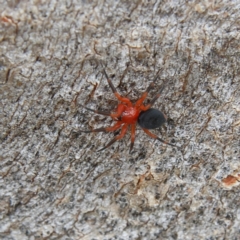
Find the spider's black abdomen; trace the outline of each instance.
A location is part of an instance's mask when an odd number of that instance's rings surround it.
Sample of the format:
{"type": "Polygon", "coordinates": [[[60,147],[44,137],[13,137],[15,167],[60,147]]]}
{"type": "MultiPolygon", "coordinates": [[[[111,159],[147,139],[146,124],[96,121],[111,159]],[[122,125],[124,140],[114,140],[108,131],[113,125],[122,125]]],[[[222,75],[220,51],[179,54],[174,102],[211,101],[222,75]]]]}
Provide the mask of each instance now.
{"type": "Polygon", "coordinates": [[[159,127],[166,122],[166,119],[163,113],[156,109],[151,108],[146,111],[142,111],[139,116],[138,119],[138,123],[142,128],[149,129],[154,129],[159,127]]]}

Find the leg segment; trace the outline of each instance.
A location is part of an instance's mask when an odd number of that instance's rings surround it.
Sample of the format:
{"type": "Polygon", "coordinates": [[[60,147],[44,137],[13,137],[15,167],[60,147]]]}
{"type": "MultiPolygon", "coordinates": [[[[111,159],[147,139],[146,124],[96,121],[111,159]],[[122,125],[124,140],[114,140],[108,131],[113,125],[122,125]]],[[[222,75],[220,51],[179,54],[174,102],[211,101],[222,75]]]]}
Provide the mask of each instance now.
{"type": "Polygon", "coordinates": [[[136,124],[132,124],[131,127],[131,140],[130,149],[129,153],[132,151],[135,139],[135,136],[136,124]]]}
{"type": "Polygon", "coordinates": [[[84,131],[86,130],[81,130],[79,131],[87,133],[96,132],[111,132],[116,130],[120,128],[122,124],[122,123],[121,121],[117,121],[115,125],[111,126],[112,127],[101,128],[90,130],[84,131]]]}
{"type": "Polygon", "coordinates": [[[160,141],[168,145],[170,145],[176,147],[178,147],[176,145],[169,143],[161,139],[156,135],[150,132],[148,129],[142,128],[145,133],[151,137],[160,141]]]}
{"type": "Polygon", "coordinates": [[[116,118],[120,117],[123,112],[125,109],[125,105],[121,104],[119,104],[117,108],[117,111],[113,113],[106,112],[104,111],[100,111],[92,109],[89,108],[82,105],[81,106],[86,109],[95,113],[103,115],[113,117],[111,118],[116,118]]]}
{"type": "Polygon", "coordinates": [[[118,118],[121,117],[121,116],[124,111],[126,106],[122,104],[119,104],[115,113],[111,113],[110,117],[111,116],[114,120],[114,118],[118,118]]]}
{"type": "Polygon", "coordinates": [[[107,116],[111,116],[111,113],[103,111],[100,111],[89,108],[82,105],[81,104],[82,107],[88,110],[98,114],[107,116]]]}
{"type": "Polygon", "coordinates": [[[108,76],[104,68],[103,71],[103,72],[105,76],[112,91],[118,100],[125,103],[129,106],[133,106],[132,105],[131,101],[127,98],[122,97],[116,90],[116,89],[113,84],[112,82],[108,76]]]}
{"type": "Polygon", "coordinates": [[[115,142],[120,139],[123,138],[126,133],[128,126],[128,124],[124,124],[121,131],[120,135],[117,136],[110,141],[106,146],[101,149],[98,150],[98,152],[103,150],[110,146],[115,142]]]}
{"type": "Polygon", "coordinates": [[[141,105],[140,108],[143,112],[144,111],[148,110],[150,107],[151,109],[151,107],[156,101],[160,96],[164,88],[164,85],[163,85],[156,96],[151,100],[149,104],[145,105],[147,106],[141,105]]]}
{"type": "MultiPolygon", "coordinates": [[[[156,77],[153,81],[151,84],[150,82],[150,84],[145,92],[142,94],[141,98],[137,100],[136,105],[137,106],[141,106],[141,105],[146,98],[149,92],[149,91],[153,89],[156,81],[158,77],[159,71],[161,70],[159,70],[156,77]]],[[[160,89],[159,94],[162,92],[164,86],[160,89]]],[[[154,103],[155,102],[160,95],[155,99],[154,103]]],[[[153,106],[153,103],[152,104],[153,106]]]]}
{"type": "Polygon", "coordinates": [[[135,105],[137,106],[135,107],[137,107],[141,106],[143,102],[146,98],[150,90],[153,89],[154,85],[155,85],[153,81],[152,83],[150,83],[149,87],[147,89],[137,101],[135,105]]]}
{"type": "Polygon", "coordinates": [[[152,106],[160,96],[165,86],[164,84],[160,89],[157,95],[150,101],[149,105],[151,105],[152,106]]]}

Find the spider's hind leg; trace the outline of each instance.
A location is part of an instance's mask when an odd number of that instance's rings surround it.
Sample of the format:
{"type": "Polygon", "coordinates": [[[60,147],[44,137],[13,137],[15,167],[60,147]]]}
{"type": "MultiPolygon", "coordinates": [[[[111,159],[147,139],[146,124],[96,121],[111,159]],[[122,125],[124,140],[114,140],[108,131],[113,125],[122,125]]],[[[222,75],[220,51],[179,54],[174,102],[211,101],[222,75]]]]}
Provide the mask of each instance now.
{"type": "Polygon", "coordinates": [[[145,133],[151,137],[158,140],[163,143],[171,146],[179,148],[179,147],[164,140],[160,138],[156,135],[150,132],[148,129],[142,128],[145,133]]]}
{"type": "Polygon", "coordinates": [[[136,125],[137,124],[132,124],[131,127],[131,141],[129,153],[131,153],[131,151],[132,151],[135,139],[136,125]]]}

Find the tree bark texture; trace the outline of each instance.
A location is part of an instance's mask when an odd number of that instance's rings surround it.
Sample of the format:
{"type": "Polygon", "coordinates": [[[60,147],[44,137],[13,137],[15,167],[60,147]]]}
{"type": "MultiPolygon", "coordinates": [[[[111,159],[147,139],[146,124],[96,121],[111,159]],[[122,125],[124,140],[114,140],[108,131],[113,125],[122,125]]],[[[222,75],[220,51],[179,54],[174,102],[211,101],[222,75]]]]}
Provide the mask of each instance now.
{"type": "Polygon", "coordinates": [[[221,0],[217,1],[156,0],[108,1],[67,0],[34,1],[0,0],[0,179],[0,239],[118,239],[239,239],[240,213],[239,193],[240,189],[240,37],[239,31],[240,19],[240,1],[221,0]],[[138,126],[133,152],[129,154],[130,130],[124,138],[102,152],[96,152],[119,133],[84,133],[79,131],[114,125],[112,119],[86,110],[83,106],[104,111],[114,110],[118,104],[102,72],[103,66],[107,72],[118,92],[134,101],[145,91],[153,79],[158,76],[154,89],[150,92],[146,102],[153,98],[165,82],[164,90],[154,107],[165,113],[168,118],[167,124],[153,132],[163,139],[177,145],[179,149],[161,143],[150,138],[138,126]]]}

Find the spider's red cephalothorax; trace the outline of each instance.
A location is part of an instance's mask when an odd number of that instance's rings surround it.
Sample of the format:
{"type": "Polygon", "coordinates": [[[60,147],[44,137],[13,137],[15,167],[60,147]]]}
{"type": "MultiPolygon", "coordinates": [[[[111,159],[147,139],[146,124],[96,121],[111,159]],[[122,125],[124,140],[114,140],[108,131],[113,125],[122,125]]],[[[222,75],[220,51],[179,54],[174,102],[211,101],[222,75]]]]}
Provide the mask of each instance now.
{"type": "Polygon", "coordinates": [[[167,118],[163,113],[156,109],[150,108],[160,96],[160,95],[164,87],[163,85],[158,94],[151,100],[149,104],[145,105],[143,103],[147,96],[149,91],[154,87],[156,78],[149,86],[139,99],[138,99],[134,105],[129,99],[122,96],[118,93],[112,83],[105,70],[103,68],[103,72],[107,79],[109,85],[111,89],[116,97],[121,103],[118,104],[116,111],[112,112],[107,112],[95,110],[85,107],[86,109],[98,114],[109,116],[117,122],[114,125],[110,127],[94,129],[90,131],[80,131],[88,133],[93,132],[112,132],[120,128],[121,128],[120,134],[114,138],[104,147],[97,151],[102,151],[111,145],[118,140],[124,137],[130,124],[131,128],[131,138],[130,153],[134,145],[136,124],[138,123],[145,133],[151,137],[171,146],[176,146],[161,139],[157,136],[149,131],[148,129],[153,129],[159,127],[166,122],[167,118]]]}

